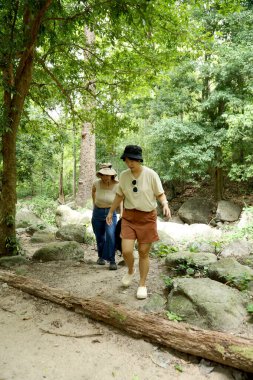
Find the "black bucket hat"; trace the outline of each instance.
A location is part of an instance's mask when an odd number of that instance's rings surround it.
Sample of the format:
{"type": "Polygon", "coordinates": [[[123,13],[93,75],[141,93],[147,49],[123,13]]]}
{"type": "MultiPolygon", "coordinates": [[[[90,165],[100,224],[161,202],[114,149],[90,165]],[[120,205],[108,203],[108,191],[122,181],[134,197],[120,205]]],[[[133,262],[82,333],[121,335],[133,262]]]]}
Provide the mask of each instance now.
{"type": "Polygon", "coordinates": [[[143,162],[142,153],[142,149],[140,146],[136,145],[127,145],[125,148],[124,152],[121,156],[120,158],[124,160],[127,158],[135,160],[139,160],[139,161],[143,162]]]}

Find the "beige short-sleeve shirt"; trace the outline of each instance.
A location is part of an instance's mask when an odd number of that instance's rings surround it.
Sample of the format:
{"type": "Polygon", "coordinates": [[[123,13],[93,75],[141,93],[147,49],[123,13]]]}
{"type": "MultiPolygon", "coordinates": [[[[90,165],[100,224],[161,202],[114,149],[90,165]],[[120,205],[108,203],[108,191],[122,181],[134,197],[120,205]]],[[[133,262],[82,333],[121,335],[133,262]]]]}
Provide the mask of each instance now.
{"type": "Polygon", "coordinates": [[[115,182],[115,185],[110,189],[105,189],[101,187],[101,179],[97,179],[93,184],[93,185],[96,189],[95,196],[95,205],[100,208],[107,208],[111,207],[112,204],[115,197],[118,186],[118,183],[115,182]]]}
{"type": "Polygon", "coordinates": [[[130,169],[123,171],[120,175],[119,181],[119,185],[117,190],[117,194],[124,197],[124,208],[129,209],[137,209],[137,210],[149,212],[157,208],[157,204],[156,197],[164,193],[161,181],[157,173],[153,170],[145,166],[142,166],[142,171],[140,175],[137,179],[133,177],[130,169]],[[137,187],[138,191],[134,193],[133,188],[137,187]],[[136,183],[134,186],[131,182],[136,179],[136,183]]]}

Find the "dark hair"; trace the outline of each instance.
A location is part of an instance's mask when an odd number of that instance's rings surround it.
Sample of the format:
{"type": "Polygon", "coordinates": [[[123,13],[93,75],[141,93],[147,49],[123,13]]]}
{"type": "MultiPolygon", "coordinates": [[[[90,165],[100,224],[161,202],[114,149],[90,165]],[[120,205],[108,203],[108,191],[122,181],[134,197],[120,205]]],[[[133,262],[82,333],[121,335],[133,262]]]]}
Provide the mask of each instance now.
{"type": "Polygon", "coordinates": [[[131,157],[126,157],[122,159],[124,162],[126,158],[130,159],[131,161],[142,162],[143,162],[143,160],[137,159],[135,159],[131,157]]]}

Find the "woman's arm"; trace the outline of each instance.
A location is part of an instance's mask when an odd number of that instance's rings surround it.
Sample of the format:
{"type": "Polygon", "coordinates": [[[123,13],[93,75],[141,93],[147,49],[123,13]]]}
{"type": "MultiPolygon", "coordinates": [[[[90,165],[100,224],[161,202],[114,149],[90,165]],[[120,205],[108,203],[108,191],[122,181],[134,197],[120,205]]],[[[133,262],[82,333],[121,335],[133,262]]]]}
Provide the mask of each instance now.
{"type": "Polygon", "coordinates": [[[122,202],[124,198],[124,196],[119,196],[121,195],[117,194],[116,195],[113,202],[111,207],[110,208],[110,209],[106,218],[106,221],[108,225],[112,224],[112,216],[114,211],[119,207],[122,202]]]}
{"type": "Polygon", "coordinates": [[[92,187],[92,194],[93,208],[95,206],[95,202],[96,192],[96,188],[94,184],[92,187]]]}
{"type": "Polygon", "coordinates": [[[120,219],[122,217],[123,213],[124,204],[123,201],[121,201],[119,206],[120,214],[120,219]]]}
{"type": "Polygon", "coordinates": [[[171,213],[170,209],[168,205],[168,202],[164,193],[163,193],[161,194],[157,197],[157,198],[161,204],[163,208],[163,214],[167,219],[171,218],[171,213]]]}

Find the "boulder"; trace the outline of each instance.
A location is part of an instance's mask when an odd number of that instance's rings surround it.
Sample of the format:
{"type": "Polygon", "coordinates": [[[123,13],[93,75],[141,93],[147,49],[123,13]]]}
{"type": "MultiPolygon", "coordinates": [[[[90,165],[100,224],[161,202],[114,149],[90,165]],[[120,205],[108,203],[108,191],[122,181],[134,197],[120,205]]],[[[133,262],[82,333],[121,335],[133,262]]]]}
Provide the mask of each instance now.
{"type": "Polygon", "coordinates": [[[155,293],[151,295],[144,306],[143,305],[143,310],[150,313],[153,312],[162,312],[166,303],[166,299],[162,296],[159,294],[155,293]]]}
{"type": "Polygon", "coordinates": [[[239,229],[246,228],[250,226],[253,226],[253,212],[248,209],[246,209],[241,212],[241,213],[239,221],[237,225],[237,226],[239,229]]]}
{"type": "Polygon", "coordinates": [[[43,228],[42,230],[40,226],[30,226],[25,229],[26,234],[33,236],[34,233],[39,231],[45,233],[50,233],[55,234],[57,230],[57,227],[50,225],[48,225],[44,227],[43,228]]]}
{"type": "Polygon", "coordinates": [[[247,316],[246,306],[246,301],[240,291],[208,278],[178,278],[173,281],[173,288],[168,297],[168,304],[167,309],[177,315],[182,317],[184,321],[202,328],[220,331],[228,331],[233,332],[238,331],[247,316]]]}
{"type": "Polygon", "coordinates": [[[227,245],[222,248],[220,255],[223,257],[227,257],[231,256],[238,257],[242,257],[249,256],[252,252],[253,254],[253,244],[252,242],[245,239],[238,239],[231,242],[227,245]]]}
{"type": "Polygon", "coordinates": [[[4,256],[0,257],[0,266],[6,268],[10,268],[14,266],[18,266],[26,264],[30,263],[29,262],[25,256],[17,255],[13,256],[4,256]]]}
{"type": "Polygon", "coordinates": [[[166,256],[165,263],[168,268],[174,268],[176,269],[180,264],[184,264],[190,266],[198,267],[199,268],[203,268],[207,266],[212,263],[216,262],[217,258],[214,254],[205,252],[201,253],[191,252],[174,252],[172,253],[171,253],[166,256]]]}
{"type": "Polygon", "coordinates": [[[251,255],[249,256],[240,258],[240,262],[243,266],[244,265],[248,266],[253,269],[253,255],[251,255]]]}
{"type": "Polygon", "coordinates": [[[45,230],[40,230],[42,231],[37,231],[32,235],[31,240],[30,238],[31,243],[46,243],[50,242],[55,241],[55,233],[45,230]]]}
{"type": "Polygon", "coordinates": [[[218,220],[230,222],[233,222],[238,220],[240,216],[242,209],[241,207],[233,202],[223,200],[218,202],[217,210],[216,211],[216,215],[215,219],[218,220]]]}
{"type": "Polygon", "coordinates": [[[195,223],[199,223],[208,224],[211,219],[214,206],[214,203],[208,199],[204,198],[192,198],[183,203],[178,212],[179,217],[186,223],[191,224],[195,223]]]}
{"type": "Polygon", "coordinates": [[[65,205],[61,205],[57,208],[56,213],[56,224],[59,228],[60,227],[70,224],[83,225],[85,225],[91,222],[92,212],[91,210],[85,210],[79,211],[71,209],[69,206],[65,205]]]}
{"type": "Polygon", "coordinates": [[[75,241],[80,243],[84,243],[85,242],[86,228],[84,225],[73,224],[69,224],[61,227],[59,229],[56,233],[56,237],[62,240],[69,241],[75,241]]]}
{"type": "Polygon", "coordinates": [[[184,224],[183,220],[177,215],[174,216],[173,216],[170,218],[170,222],[181,224],[184,224]]]}
{"type": "Polygon", "coordinates": [[[245,265],[238,263],[235,259],[230,257],[231,258],[224,258],[208,266],[208,275],[211,279],[219,281],[235,287],[241,290],[249,289],[253,288],[253,269],[245,265]]]}
{"type": "Polygon", "coordinates": [[[32,257],[33,260],[45,262],[50,261],[68,260],[83,259],[84,253],[84,252],[81,246],[77,242],[71,241],[73,242],[53,242],[41,248],[36,251],[35,252],[32,257]]]}
{"type": "Polygon", "coordinates": [[[161,241],[166,240],[165,237],[167,234],[167,238],[173,241],[183,243],[192,242],[197,240],[202,241],[211,242],[215,242],[219,240],[222,236],[222,232],[212,227],[205,224],[190,224],[192,225],[185,224],[181,224],[170,222],[166,222],[158,220],[157,225],[158,233],[161,239],[161,241]]]}
{"type": "Polygon", "coordinates": [[[16,228],[23,228],[32,227],[35,229],[40,229],[45,228],[45,223],[36,215],[30,210],[26,208],[21,208],[23,209],[18,210],[16,214],[16,228]]]}
{"type": "Polygon", "coordinates": [[[173,246],[177,244],[174,243],[176,243],[174,239],[172,239],[170,235],[168,235],[165,231],[159,230],[158,233],[160,242],[162,242],[164,244],[173,246]]]}
{"type": "Polygon", "coordinates": [[[194,242],[190,242],[186,245],[186,249],[192,252],[203,252],[216,253],[216,245],[213,241],[213,245],[212,243],[204,242],[192,241],[194,242]]]}

